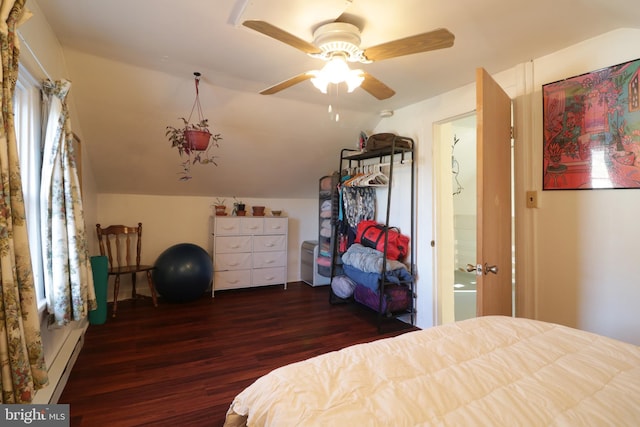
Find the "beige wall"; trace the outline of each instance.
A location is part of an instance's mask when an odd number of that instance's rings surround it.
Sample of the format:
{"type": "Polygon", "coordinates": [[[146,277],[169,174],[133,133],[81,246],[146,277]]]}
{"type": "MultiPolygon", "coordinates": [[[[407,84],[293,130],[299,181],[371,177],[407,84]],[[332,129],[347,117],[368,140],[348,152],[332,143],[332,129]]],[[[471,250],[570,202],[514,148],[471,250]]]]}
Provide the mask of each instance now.
{"type": "MultiPolygon", "coordinates": [[[[216,197],[162,196],[119,194],[99,194],[98,199],[97,217],[96,222],[104,226],[115,224],[135,225],[139,222],[143,222],[143,247],[142,262],[153,264],[157,258],[164,250],[177,243],[193,243],[210,252],[208,223],[213,211],[212,205],[216,197]]],[[[260,199],[242,198],[248,209],[255,205],[265,206],[268,212],[272,209],[281,209],[289,219],[288,254],[288,281],[300,281],[300,247],[304,240],[318,240],[318,199],[316,194],[310,194],[310,199],[260,199]]],[[[231,212],[233,197],[220,197],[226,199],[227,212],[231,212]]],[[[129,282],[123,278],[122,295],[128,295],[127,287],[129,282]]],[[[96,243],[92,248],[92,254],[98,254],[98,247],[96,243]]],[[[140,293],[148,292],[146,287],[139,287],[140,293]]],[[[94,235],[95,223],[90,226],[94,235]]]]}

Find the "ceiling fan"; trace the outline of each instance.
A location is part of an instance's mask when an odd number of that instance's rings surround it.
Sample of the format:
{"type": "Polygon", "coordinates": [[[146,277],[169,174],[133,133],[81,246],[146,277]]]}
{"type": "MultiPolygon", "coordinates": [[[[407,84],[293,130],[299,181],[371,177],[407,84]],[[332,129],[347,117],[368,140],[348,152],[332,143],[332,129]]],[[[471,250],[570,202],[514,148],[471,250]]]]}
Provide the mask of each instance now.
{"type": "Polygon", "coordinates": [[[325,60],[327,64],[323,69],[304,72],[261,91],[263,95],[273,94],[309,79],[321,92],[326,93],[328,83],[347,83],[349,93],[359,86],[379,100],[387,99],[394,95],[395,91],[382,82],[363,70],[350,70],[346,62],[369,63],[397,57],[451,47],[454,42],[454,34],[443,28],[384,43],[364,49],[360,49],[360,29],[355,25],[342,21],[342,17],[335,21],[321,25],[313,33],[314,41],[310,43],[267,22],[259,20],[248,20],[243,22],[244,26],[289,45],[313,57],[325,60]],[[343,73],[340,77],[336,73],[343,73]]]}

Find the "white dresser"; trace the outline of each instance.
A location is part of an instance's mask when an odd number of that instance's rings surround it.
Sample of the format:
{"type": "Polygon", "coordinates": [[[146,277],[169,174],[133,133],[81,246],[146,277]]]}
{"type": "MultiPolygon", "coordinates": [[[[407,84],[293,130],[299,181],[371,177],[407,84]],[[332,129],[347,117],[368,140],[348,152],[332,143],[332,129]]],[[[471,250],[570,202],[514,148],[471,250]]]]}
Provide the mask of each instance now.
{"type": "Polygon", "coordinates": [[[212,294],[217,290],[252,287],[279,284],[283,284],[286,290],[287,270],[287,253],[288,219],[284,217],[249,217],[227,216],[211,216],[210,221],[210,232],[213,238],[213,252],[214,276],[212,294]]]}

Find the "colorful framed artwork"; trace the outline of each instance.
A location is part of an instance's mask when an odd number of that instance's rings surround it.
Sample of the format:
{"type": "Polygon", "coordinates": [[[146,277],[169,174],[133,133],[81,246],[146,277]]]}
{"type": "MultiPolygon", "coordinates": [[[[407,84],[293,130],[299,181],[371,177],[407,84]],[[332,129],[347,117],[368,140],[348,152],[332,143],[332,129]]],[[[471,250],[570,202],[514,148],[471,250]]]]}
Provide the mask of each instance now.
{"type": "Polygon", "coordinates": [[[606,188],[640,188],[640,59],[638,59],[563,80],[543,85],[543,190],[568,190],[606,188]]]}

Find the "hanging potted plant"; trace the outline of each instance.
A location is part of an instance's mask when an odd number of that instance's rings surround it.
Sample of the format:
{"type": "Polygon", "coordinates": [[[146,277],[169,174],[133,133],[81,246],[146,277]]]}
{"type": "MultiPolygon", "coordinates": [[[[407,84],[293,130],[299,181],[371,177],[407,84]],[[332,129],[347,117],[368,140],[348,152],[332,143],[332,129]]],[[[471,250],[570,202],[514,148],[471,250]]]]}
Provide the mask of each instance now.
{"type": "Polygon", "coordinates": [[[213,134],[209,128],[208,119],[203,117],[202,110],[199,99],[199,87],[200,73],[194,72],[195,79],[196,97],[190,114],[188,118],[180,117],[183,123],[182,127],[167,126],[165,135],[171,143],[171,147],[177,149],[180,156],[186,155],[187,159],[182,162],[181,180],[187,180],[191,178],[190,169],[191,165],[198,163],[218,165],[215,161],[216,156],[209,154],[209,150],[214,147],[218,147],[218,141],[222,140],[221,134],[213,134]],[[198,117],[196,122],[191,122],[191,118],[196,108],[198,117]]]}
{"type": "Polygon", "coordinates": [[[180,155],[187,154],[188,156],[192,152],[201,152],[206,151],[212,145],[216,147],[218,146],[217,142],[222,139],[221,134],[212,134],[209,129],[207,119],[202,119],[196,123],[191,123],[182,116],[183,126],[178,128],[171,126],[167,126],[166,135],[171,143],[172,148],[177,148],[180,155]]]}

